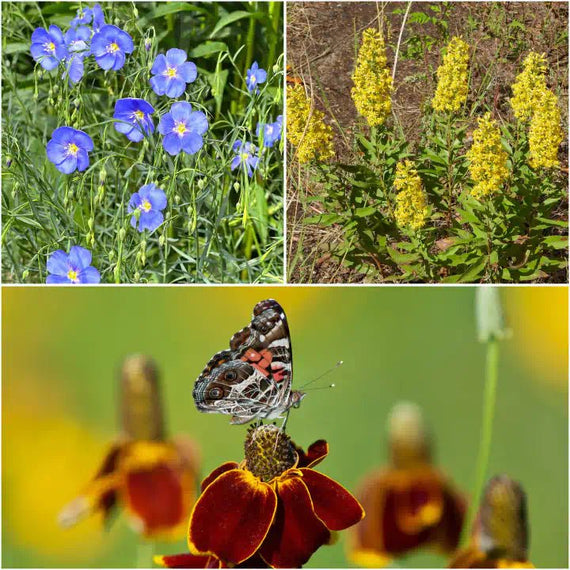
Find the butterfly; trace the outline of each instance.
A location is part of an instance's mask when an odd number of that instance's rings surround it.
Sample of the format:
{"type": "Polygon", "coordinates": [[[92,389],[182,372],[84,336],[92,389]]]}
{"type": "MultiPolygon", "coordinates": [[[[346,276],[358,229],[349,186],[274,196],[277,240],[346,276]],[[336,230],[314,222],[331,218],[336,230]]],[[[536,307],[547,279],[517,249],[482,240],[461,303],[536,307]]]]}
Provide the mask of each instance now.
{"type": "Polygon", "coordinates": [[[255,304],[250,324],[239,331],[230,339],[230,347],[215,354],[210,360],[195,382],[193,393],[194,402],[198,410],[205,413],[219,413],[232,415],[231,424],[243,424],[254,420],[282,418],[291,407],[298,407],[306,393],[292,390],[292,353],[289,329],[285,312],[278,302],[272,299],[268,299],[255,304]]]}

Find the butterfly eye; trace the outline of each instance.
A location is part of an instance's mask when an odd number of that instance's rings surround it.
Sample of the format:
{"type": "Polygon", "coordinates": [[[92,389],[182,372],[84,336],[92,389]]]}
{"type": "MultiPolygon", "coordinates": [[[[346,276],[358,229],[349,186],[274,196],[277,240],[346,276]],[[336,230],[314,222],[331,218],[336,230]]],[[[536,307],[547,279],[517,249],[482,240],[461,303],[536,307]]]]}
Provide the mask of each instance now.
{"type": "Polygon", "coordinates": [[[230,371],[227,371],[225,375],[225,379],[231,381],[235,380],[237,377],[237,375],[235,371],[230,371]]]}
{"type": "Polygon", "coordinates": [[[213,388],[209,390],[209,396],[213,399],[217,399],[221,398],[223,394],[221,389],[217,388],[213,388]]]}

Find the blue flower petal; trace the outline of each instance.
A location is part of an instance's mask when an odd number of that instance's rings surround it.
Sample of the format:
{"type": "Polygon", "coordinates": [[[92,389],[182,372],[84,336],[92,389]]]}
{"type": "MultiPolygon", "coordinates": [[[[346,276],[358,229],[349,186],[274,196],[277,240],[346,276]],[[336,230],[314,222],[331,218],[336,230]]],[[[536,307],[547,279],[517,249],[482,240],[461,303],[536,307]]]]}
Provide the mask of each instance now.
{"type": "Polygon", "coordinates": [[[105,53],[104,55],[96,58],[97,63],[103,70],[107,70],[112,69],[115,63],[115,55],[110,53],[105,53]]]}
{"type": "Polygon", "coordinates": [[[162,54],[158,54],[155,59],[153,65],[151,69],[151,74],[155,75],[159,74],[163,74],[166,70],[168,66],[165,56],[162,54]]]}
{"type": "Polygon", "coordinates": [[[134,192],[129,201],[128,209],[128,213],[131,213],[136,209],[142,204],[142,200],[138,192],[134,192]]]}
{"type": "Polygon", "coordinates": [[[101,279],[99,271],[95,267],[89,266],[79,272],[78,277],[78,282],[81,284],[99,284],[101,279]]]}
{"type": "Polygon", "coordinates": [[[259,69],[256,74],[257,82],[258,83],[263,83],[266,81],[267,77],[267,72],[264,70],[263,69],[259,69]]]}
{"type": "Polygon", "coordinates": [[[140,217],[139,224],[139,231],[143,231],[144,229],[148,229],[149,231],[153,231],[160,226],[164,219],[163,213],[156,211],[151,211],[147,213],[143,212],[140,217]]]}
{"type": "Polygon", "coordinates": [[[173,118],[171,114],[167,113],[160,118],[158,129],[159,133],[163,135],[166,135],[172,132],[175,126],[173,118]]]}
{"type": "Polygon", "coordinates": [[[70,279],[66,276],[52,275],[48,275],[46,279],[46,284],[67,284],[72,283],[70,279]]]}
{"type": "Polygon", "coordinates": [[[120,70],[124,65],[125,61],[125,55],[123,52],[119,51],[115,53],[115,59],[114,63],[112,67],[113,70],[116,71],[120,70]]]}
{"type": "Polygon", "coordinates": [[[163,147],[166,151],[168,153],[173,156],[178,155],[182,147],[180,138],[177,134],[169,133],[164,136],[163,143],[163,147]]]}
{"type": "Polygon", "coordinates": [[[234,157],[231,163],[231,169],[232,171],[239,167],[240,163],[241,163],[241,159],[239,155],[238,155],[234,157]]]}
{"type": "Polygon", "coordinates": [[[72,156],[68,156],[65,160],[58,164],[55,164],[56,168],[61,172],[65,174],[70,174],[74,172],[77,168],[77,158],[72,156]]]}
{"type": "Polygon", "coordinates": [[[70,250],[69,257],[69,261],[70,265],[78,270],[83,269],[87,267],[91,264],[92,256],[90,251],[80,246],[73,246],[70,250]]]}
{"type": "Polygon", "coordinates": [[[170,78],[167,82],[166,90],[165,93],[168,97],[172,98],[176,98],[181,96],[184,92],[186,87],[185,81],[181,78],[170,78]]]}
{"type": "Polygon", "coordinates": [[[203,145],[203,141],[202,136],[194,132],[190,132],[185,135],[182,139],[182,148],[186,153],[190,154],[194,154],[200,150],[203,145]]]}
{"type": "Polygon", "coordinates": [[[171,48],[166,53],[166,59],[168,63],[172,66],[178,67],[184,63],[187,59],[187,55],[185,51],[177,48],[171,48]]]}
{"type": "Polygon", "coordinates": [[[162,75],[157,75],[150,78],[149,82],[154,92],[158,95],[163,95],[165,94],[168,82],[167,78],[162,75]]]}
{"type": "Polygon", "coordinates": [[[195,132],[200,135],[204,134],[207,131],[209,127],[206,115],[200,111],[195,111],[190,114],[187,124],[188,128],[193,132],[195,132]]]}
{"type": "Polygon", "coordinates": [[[179,67],[178,70],[180,77],[187,83],[191,83],[195,81],[197,77],[197,69],[196,65],[192,62],[186,62],[179,67]]]}
{"type": "Polygon", "coordinates": [[[61,164],[68,156],[66,147],[60,144],[53,139],[47,142],[46,148],[46,152],[49,160],[56,165],[61,164]]]}
{"type": "Polygon", "coordinates": [[[164,209],[167,205],[167,200],[165,192],[153,185],[149,192],[148,199],[151,204],[153,211],[159,211],[164,209]]]}
{"type": "Polygon", "coordinates": [[[77,169],[81,172],[87,169],[89,165],[89,159],[87,151],[81,148],[77,153],[77,169]]]}
{"type": "Polygon", "coordinates": [[[182,101],[184,102],[178,102],[173,104],[170,110],[170,114],[171,114],[174,121],[185,121],[189,118],[192,111],[192,106],[188,102],[182,101]]]}
{"type": "Polygon", "coordinates": [[[64,251],[60,249],[52,253],[48,258],[46,266],[49,273],[60,276],[67,276],[69,269],[69,260],[68,256],[64,251]]]}

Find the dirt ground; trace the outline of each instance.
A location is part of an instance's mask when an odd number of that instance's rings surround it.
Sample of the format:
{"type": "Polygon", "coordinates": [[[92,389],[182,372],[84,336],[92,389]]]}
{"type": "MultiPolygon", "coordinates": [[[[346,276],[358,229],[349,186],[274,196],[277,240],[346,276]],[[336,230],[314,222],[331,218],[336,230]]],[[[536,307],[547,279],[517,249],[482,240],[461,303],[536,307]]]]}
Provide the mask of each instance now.
{"type": "MultiPolygon", "coordinates": [[[[549,83],[555,87],[560,98],[564,124],[568,124],[568,56],[567,41],[568,5],[561,2],[467,2],[431,3],[413,2],[402,34],[393,95],[393,112],[412,145],[419,137],[424,106],[430,102],[436,86],[436,70],[441,61],[441,50],[452,35],[461,35],[471,46],[472,69],[470,99],[481,97],[497,116],[513,119],[509,104],[510,86],[521,69],[522,61],[530,50],[545,53],[550,66],[549,83]],[[492,69],[492,82],[488,84],[488,71],[492,69]]],[[[368,27],[377,26],[378,18],[383,16],[388,59],[391,68],[407,2],[290,2],[287,7],[287,55],[288,75],[295,81],[302,80],[313,94],[318,106],[325,112],[334,129],[337,160],[350,162],[350,134],[357,121],[357,114],[351,98],[352,75],[361,32],[368,27]]],[[[327,252],[338,238],[334,229],[300,225],[302,218],[319,213],[318,206],[299,202],[300,184],[304,194],[312,194],[298,170],[290,170],[288,194],[288,256],[290,261],[301,256],[297,243],[303,243],[302,258],[311,258],[312,276],[301,276],[298,271],[288,272],[291,281],[331,282],[360,282],[365,277],[341,267],[327,252]]],[[[561,149],[562,165],[567,166],[568,143],[566,138],[561,149]]]]}

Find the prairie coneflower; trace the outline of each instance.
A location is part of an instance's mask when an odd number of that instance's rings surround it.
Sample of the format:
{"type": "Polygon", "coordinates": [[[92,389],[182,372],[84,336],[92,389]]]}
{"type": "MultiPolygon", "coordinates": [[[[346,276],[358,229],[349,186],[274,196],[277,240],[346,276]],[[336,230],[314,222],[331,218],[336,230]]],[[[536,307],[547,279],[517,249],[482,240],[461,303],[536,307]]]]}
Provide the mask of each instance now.
{"type": "Polygon", "coordinates": [[[488,482],[477,519],[475,523],[469,546],[455,554],[450,563],[448,568],[535,568],[528,560],[528,525],[527,520],[526,497],[521,485],[504,474],[493,478],[488,482]]]}
{"type": "Polygon", "coordinates": [[[164,435],[158,377],[155,365],[150,359],[138,355],[127,358],[123,364],[121,380],[121,410],[123,437],[111,447],[94,479],[86,487],[82,494],[66,506],[59,515],[59,522],[63,527],[71,526],[90,514],[101,512],[106,521],[116,505],[121,504],[127,512],[134,530],[147,538],[178,539],[185,531],[188,516],[195,499],[194,489],[198,470],[198,455],[196,447],[192,440],[182,437],[166,439],[164,435]]]}
{"type": "Polygon", "coordinates": [[[399,191],[396,197],[396,205],[394,213],[395,220],[399,227],[413,230],[417,230],[421,228],[425,225],[429,212],[427,197],[420,178],[412,162],[408,160],[397,163],[395,180],[393,185],[395,189],[399,191]]]}
{"type": "Polygon", "coordinates": [[[457,547],[464,518],[465,504],[462,496],[455,491],[443,473],[432,465],[430,440],[419,409],[414,404],[402,403],[394,408],[389,421],[391,461],[387,467],[373,472],[366,477],[356,494],[366,512],[366,518],[349,531],[348,557],[356,566],[379,567],[387,565],[391,560],[420,547],[428,546],[445,553],[450,553],[457,547]]]}
{"type": "Polygon", "coordinates": [[[501,133],[496,123],[491,117],[491,113],[486,113],[483,117],[478,119],[478,126],[473,135],[473,144],[467,153],[467,157],[469,161],[469,169],[471,177],[476,183],[470,192],[475,198],[480,199],[499,191],[508,177],[507,160],[508,156],[501,143],[501,133]]]}
{"type": "Polygon", "coordinates": [[[370,126],[383,125],[391,110],[392,77],[387,66],[384,39],[380,32],[373,28],[364,30],[362,38],[362,44],[358,53],[356,69],[352,77],[354,84],[352,91],[352,97],[358,112],[365,118],[370,126]]]}
{"type": "Polygon", "coordinates": [[[468,44],[459,37],[453,37],[447,46],[442,65],[438,68],[437,72],[438,82],[435,94],[432,101],[432,106],[436,111],[445,112],[445,111],[454,112],[458,111],[465,102],[467,98],[468,90],[468,76],[469,48],[468,44]]]}
{"type": "Polygon", "coordinates": [[[191,553],[172,556],[157,556],[154,561],[166,567],[235,566],[242,564],[249,567],[265,566],[295,568],[304,565],[318,548],[333,541],[334,533],[352,526],[363,518],[364,512],[354,497],[337,482],[313,469],[328,455],[328,445],[322,439],[311,445],[306,453],[295,445],[285,433],[274,425],[263,425],[249,431],[245,443],[245,459],[240,463],[228,462],[215,469],[201,484],[202,493],[192,511],[188,528],[188,543],[191,553]]]}
{"type": "Polygon", "coordinates": [[[324,120],[324,114],[316,108],[312,107],[312,103],[307,96],[303,85],[287,86],[287,137],[290,142],[297,147],[297,157],[300,163],[305,163],[315,159],[324,160],[331,158],[334,154],[332,138],[332,129],[324,120]]]}

